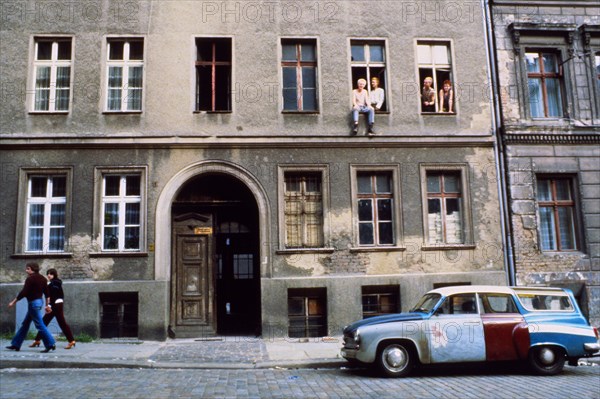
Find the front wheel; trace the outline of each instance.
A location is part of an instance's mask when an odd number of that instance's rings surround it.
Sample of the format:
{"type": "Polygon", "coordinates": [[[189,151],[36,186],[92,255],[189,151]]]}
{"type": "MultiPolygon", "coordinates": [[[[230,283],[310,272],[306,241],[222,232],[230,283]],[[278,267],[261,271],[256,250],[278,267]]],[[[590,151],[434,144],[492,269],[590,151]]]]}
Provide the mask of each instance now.
{"type": "Polygon", "coordinates": [[[549,346],[539,346],[531,349],[529,353],[529,364],[534,372],[540,375],[554,375],[561,372],[565,363],[565,358],[564,351],[560,348],[549,346]]]}
{"type": "Polygon", "coordinates": [[[413,367],[414,363],[413,355],[409,348],[403,344],[397,343],[389,343],[391,344],[386,344],[379,350],[377,358],[377,365],[384,375],[391,377],[400,377],[408,375],[413,367]]]}

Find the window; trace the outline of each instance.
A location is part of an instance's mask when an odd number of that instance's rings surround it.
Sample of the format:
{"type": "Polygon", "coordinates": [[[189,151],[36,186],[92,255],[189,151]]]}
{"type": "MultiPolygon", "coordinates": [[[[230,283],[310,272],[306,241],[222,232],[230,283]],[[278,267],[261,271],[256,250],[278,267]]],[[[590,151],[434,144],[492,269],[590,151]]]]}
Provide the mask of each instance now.
{"type": "Polygon", "coordinates": [[[282,86],[283,104],[284,111],[304,111],[313,112],[318,110],[317,97],[317,65],[316,40],[294,40],[284,39],[282,42],[282,76],[283,82],[282,86]]]}
{"type": "Polygon", "coordinates": [[[314,337],[319,337],[327,335],[326,288],[314,288],[310,289],[288,289],[288,315],[289,321],[288,334],[291,338],[314,337]]]}
{"type": "Polygon", "coordinates": [[[285,246],[287,248],[315,248],[324,246],[323,220],[322,174],[318,172],[284,172],[284,179],[285,246]]]}
{"type": "Polygon", "coordinates": [[[41,111],[54,112],[67,112],[69,109],[71,86],[72,42],[70,38],[36,38],[34,52],[34,77],[35,93],[31,109],[35,112],[41,111]]]}
{"type": "MultiPolygon", "coordinates": [[[[362,78],[368,82],[369,91],[370,95],[373,89],[371,83],[373,78],[379,79],[379,88],[383,89],[384,96],[386,93],[386,68],[385,45],[384,41],[367,41],[351,40],[351,56],[352,78],[353,83],[362,78]]],[[[387,102],[384,98],[380,110],[387,111],[387,102]]]]}
{"type": "Polygon", "coordinates": [[[357,172],[357,195],[358,229],[359,245],[393,245],[395,241],[394,238],[394,226],[393,219],[394,207],[392,172],[357,172]]]}
{"type": "Polygon", "coordinates": [[[481,310],[481,313],[489,314],[496,313],[519,313],[512,296],[507,294],[493,293],[484,293],[479,295],[479,306],[481,310]]]}
{"type": "Polygon", "coordinates": [[[428,171],[426,176],[427,192],[427,205],[428,239],[428,244],[438,244],[442,243],[453,244],[459,244],[464,242],[463,225],[463,211],[461,187],[461,177],[459,172],[445,171],[428,171]]]}
{"type": "Polygon", "coordinates": [[[562,72],[561,63],[558,54],[551,52],[530,50],[526,52],[525,56],[529,94],[529,101],[532,118],[540,118],[563,117],[562,72]]]}
{"type": "Polygon", "coordinates": [[[522,305],[528,310],[538,311],[542,310],[559,311],[567,311],[572,312],[574,311],[574,307],[568,295],[563,290],[537,290],[517,289],[517,296],[522,305]]]}
{"type": "Polygon", "coordinates": [[[399,286],[395,285],[396,286],[362,286],[362,300],[363,318],[367,318],[380,315],[387,314],[398,313],[400,308],[399,303],[399,286]]]}
{"type": "Polygon", "coordinates": [[[64,252],[66,241],[67,188],[67,178],[66,174],[48,175],[37,175],[33,174],[28,177],[26,223],[26,252],[64,252]]]}
{"type": "Polygon", "coordinates": [[[102,237],[102,249],[106,251],[139,251],[141,247],[142,211],[142,180],[140,174],[104,174],[102,181],[102,221],[101,225],[102,237]]]}
{"type": "Polygon", "coordinates": [[[478,314],[475,298],[475,294],[456,294],[458,295],[453,295],[446,298],[438,310],[439,313],[444,314],[478,314]]]}
{"type": "Polygon", "coordinates": [[[108,39],[107,46],[107,94],[106,111],[142,111],[143,78],[144,60],[144,43],[143,39],[108,39]]]}
{"type": "Polygon", "coordinates": [[[578,249],[578,235],[575,204],[573,191],[574,183],[572,179],[567,177],[544,177],[542,176],[537,178],[537,198],[539,213],[540,245],[542,250],[551,251],[572,251],[578,249]]]}
{"type": "MultiPolygon", "coordinates": [[[[417,58],[419,73],[419,81],[423,90],[423,83],[426,78],[430,78],[432,82],[431,89],[427,90],[433,90],[435,105],[424,105],[421,100],[421,113],[434,112],[455,112],[455,102],[454,93],[440,95],[439,93],[443,90],[444,82],[449,81],[452,89],[454,86],[453,79],[450,43],[446,42],[431,42],[419,41],[417,44],[417,58]],[[446,102],[446,109],[443,108],[446,102]],[[452,104],[449,103],[451,98],[452,104]],[[446,96],[446,101],[443,100],[446,96]]],[[[422,96],[427,95],[423,91],[422,96]]]]}
{"type": "Polygon", "coordinates": [[[599,51],[595,53],[595,68],[596,82],[599,93],[600,91],[600,51],[599,51]]]}
{"type": "Polygon", "coordinates": [[[196,100],[195,111],[221,112],[230,112],[232,108],[231,100],[232,82],[232,42],[231,38],[196,38],[196,60],[195,64],[196,72],[196,100]]]}

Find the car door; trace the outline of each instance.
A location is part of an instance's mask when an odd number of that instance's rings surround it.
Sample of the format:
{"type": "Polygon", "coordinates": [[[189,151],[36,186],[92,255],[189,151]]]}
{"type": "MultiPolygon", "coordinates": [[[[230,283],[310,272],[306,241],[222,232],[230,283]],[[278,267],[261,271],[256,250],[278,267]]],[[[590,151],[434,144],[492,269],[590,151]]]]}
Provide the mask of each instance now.
{"type": "Polygon", "coordinates": [[[466,294],[457,294],[446,297],[443,303],[428,321],[427,329],[432,363],[466,362],[473,361],[484,361],[486,355],[482,320],[478,312],[475,292],[466,294]]]}
{"type": "Polygon", "coordinates": [[[490,361],[503,360],[514,360],[526,358],[530,344],[529,330],[523,316],[519,313],[514,301],[512,295],[501,293],[479,293],[479,307],[483,324],[485,340],[486,354],[486,360],[490,361]]]}

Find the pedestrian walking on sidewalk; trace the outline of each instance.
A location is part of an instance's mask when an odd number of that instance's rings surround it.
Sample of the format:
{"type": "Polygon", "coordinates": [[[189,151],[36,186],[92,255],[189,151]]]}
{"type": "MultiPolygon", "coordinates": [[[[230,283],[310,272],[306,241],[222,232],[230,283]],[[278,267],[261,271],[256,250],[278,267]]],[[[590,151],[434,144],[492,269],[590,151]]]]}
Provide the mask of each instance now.
{"type": "MultiPolygon", "coordinates": [[[[54,317],[55,317],[64,335],[69,343],[64,349],[70,349],[75,346],[76,343],[70,328],[65,319],[63,310],[64,294],[62,287],[62,281],[59,279],[57,269],[52,268],[47,271],[49,296],[45,298],[47,302],[47,311],[43,318],[43,323],[47,327],[54,317]]],[[[28,347],[40,347],[41,334],[38,332],[33,343],[28,347]]]]}
{"type": "Polygon", "coordinates": [[[28,310],[21,326],[11,341],[11,345],[6,347],[7,349],[19,351],[22,344],[29,330],[30,324],[33,321],[40,334],[45,347],[42,353],[46,353],[56,349],[56,342],[42,321],[41,311],[44,305],[44,301],[43,296],[49,298],[48,291],[47,281],[45,277],[39,274],[39,264],[32,262],[27,264],[25,270],[28,275],[23,288],[16,297],[8,305],[9,309],[13,307],[17,301],[23,298],[27,298],[28,304],[28,310]]]}

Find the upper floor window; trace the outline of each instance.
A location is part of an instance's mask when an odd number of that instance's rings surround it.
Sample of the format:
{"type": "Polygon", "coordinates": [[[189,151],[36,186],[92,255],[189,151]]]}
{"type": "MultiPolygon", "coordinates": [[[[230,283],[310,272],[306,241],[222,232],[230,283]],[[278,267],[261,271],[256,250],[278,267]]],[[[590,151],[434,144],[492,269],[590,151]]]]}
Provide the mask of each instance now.
{"type": "Polygon", "coordinates": [[[373,41],[351,40],[351,55],[352,83],[361,78],[365,79],[369,85],[369,93],[372,105],[376,110],[387,111],[388,109],[385,97],[387,83],[386,80],[386,67],[385,44],[383,41],[373,41]]]}
{"type": "Polygon", "coordinates": [[[595,55],[595,67],[596,83],[599,91],[600,93],[600,51],[597,51],[595,55]]]}
{"type": "Polygon", "coordinates": [[[537,177],[537,198],[539,214],[541,249],[549,251],[569,251],[578,249],[578,236],[576,210],[573,189],[573,179],[566,177],[542,177],[537,177]]]}
{"type": "Polygon", "coordinates": [[[71,87],[72,43],[71,38],[35,38],[34,61],[34,77],[35,91],[31,111],[65,112],[69,111],[71,87]]]}
{"type": "Polygon", "coordinates": [[[318,110],[317,84],[317,52],[316,39],[306,40],[283,39],[281,43],[282,45],[282,59],[281,63],[283,84],[282,83],[283,111],[311,111],[313,112],[318,110]]]}
{"type": "Polygon", "coordinates": [[[105,174],[102,179],[102,215],[101,219],[102,249],[106,251],[137,251],[141,249],[142,217],[142,181],[140,173],[133,174],[105,174]]]}
{"type": "Polygon", "coordinates": [[[232,42],[231,38],[196,38],[196,59],[195,63],[196,75],[195,111],[221,112],[230,112],[232,108],[231,94],[232,90],[232,42]]]}
{"type": "Polygon", "coordinates": [[[395,241],[394,236],[394,222],[393,224],[394,199],[392,173],[388,172],[357,172],[357,191],[358,229],[359,245],[393,245],[395,241]]]}
{"type": "Polygon", "coordinates": [[[450,47],[450,43],[446,42],[435,42],[419,41],[417,44],[417,58],[419,73],[419,80],[422,84],[421,95],[421,113],[439,112],[452,113],[456,112],[456,103],[453,79],[452,63],[450,47]]]}
{"type": "Polygon", "coordinates": [[[562,71],[558,54],[552,52],[540,51],[527,51],[525,55],[527,70],[527,76],[529,91],[529,100],[532,118],[563,117],[562,71]]]}
{"type": "Polygon", "coordinates": [[[317,172],[285,172],[284,176],[285,236],[285,248],[315,248],[324,246],[323,221],[323,206],[322,183],[321,173],[317,172]]]}
{"type": "Polygon", "coordinates": [[[66,211],[67,201],[67,176],[62,174],[52,175],[37,175],[33,174],[28,177],[26,221],[26,252],[63,252],[65,248],[66,211]]]}
{"type": "Polygon", "coordinates": [[[450,244],[459,244],[464,242],[463,225],[463,212],[461,182],[461,177],[459,172],[447,171],[428,171],[426,176],[427,192],[427,211],[428,233],[428,242],[431,244],[445,243],[450,244]]]}
{"type": "Polygon", "coordinates": [[[106,111],[142,111],[143,80],[144,58],[144,43],[143,39],[135,38],[137,39],[109,39],[107,43],[107,78],[106,111]]]}

